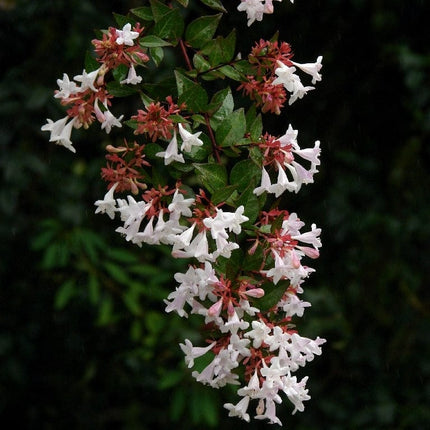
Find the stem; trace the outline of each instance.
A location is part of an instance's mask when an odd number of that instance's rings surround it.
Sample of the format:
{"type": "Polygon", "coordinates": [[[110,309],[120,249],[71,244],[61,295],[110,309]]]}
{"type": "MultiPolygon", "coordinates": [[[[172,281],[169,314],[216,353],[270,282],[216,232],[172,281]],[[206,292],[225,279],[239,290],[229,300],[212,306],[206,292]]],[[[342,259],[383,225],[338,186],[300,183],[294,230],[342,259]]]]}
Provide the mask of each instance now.
{"type": "MultiPolygon", "coordinates": [[[[210,120],[209,116],[206,111],[204,114],[205,121],[209,134],[212,146],[212,150],[215,158],[218,164],[220,164],[220,156],[219,151],[214,134],[212,128],[210,124],[210,120]]],[[[189,57],[186,48],[185,43],[180,38],[179,43],[181,50],[183,56],[187,65],[188,70],[191,71],[193,68],[189,57]]],[[[198,83],[197,79],[194,77],[194,82],[198,83]]]]}

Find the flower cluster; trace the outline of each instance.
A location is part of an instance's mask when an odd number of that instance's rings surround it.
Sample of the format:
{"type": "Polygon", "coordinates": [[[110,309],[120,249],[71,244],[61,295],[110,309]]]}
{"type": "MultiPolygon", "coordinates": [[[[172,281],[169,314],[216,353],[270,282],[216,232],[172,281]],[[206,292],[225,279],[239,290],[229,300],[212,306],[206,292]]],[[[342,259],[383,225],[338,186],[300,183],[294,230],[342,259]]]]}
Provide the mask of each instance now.
{"type": "MultiPolygon", "coordinates": [[[[304,184],[311,183],[320,163],[320,141],[310,148],[301,148],[297,140],[298,132],[290,124],[282,137],[264,133],[261,113],[280,114],[285,102],[292,104],[314,87],[305,87],[296,73],[297,69],[312,76],[313,85],[320,80],[321,57],[314,63],[301,64],[293,62],[291,46],[285,42],[259,40],[245,61],[229,53],[231,40],[220,36],[213,38],[219,15],[200,17],[189,24],[182,39],[184,25],[178,22],[182,16],[176,6],[153,2],[151,8],[134,9],[135,14],[155,23],[141,40],[142,27],[133,20],[120,29],[110,28],[93,43],[100,67],[88,73],[84,71],[71,82],[65,74],[55,95],[68,109],[66,117],[56,122],[50,120],[41,129],[51,132],[51,140],[75,152],[70,139],[71,128],[89,125],[97,119],[108,134],[113,126],[122,127],[123,114],[117,118],[108,110],[116,89],[130,86],[131,94],[140,97],[144,104],[126,123],[132,138],[120,144],[107,144],[106,166],[100,172],[108,187],[104,198],[95,202],[96,212],[119,218],[121,224],[115,229],[127,241],[140,247],[144,244],[169,246],[172,257],[189,259],[187,272],[175,274],[176,287],[165,300],[166,312],[175,312],[182,317],[194,314],[202,316],[206,345],[196,346],[187,338],[179,345],[185,355],[185,362],[198,382],[217,388],[230,384],[237,385],[238,402],[224,404],[230,415],[250,421],[249,405],[255,401],[255,418],[282,425],[275,410],[285,396],[294,406],[293,413],[304,409],[304,402],[311,398],[306,387],[307,377],[298,380],[293,373],[320,354],[324,338],[310,339],[299,335],[295,322],[311,304],[300,298],[304,282],[314,270],[306,262],[319,257],[321,231],[314,223],[307,229],[296,213],[281,209],[279,197],[286,192],[298,192],[304,184]],[[156,66],[166,46],[173,48],[178,47],[189,70],[175,69],[173,80],[160,84],[164,98],[151,99],[134,68],[150,60],[146,48],[156,66]],[[205,81],[220,78],[241,81],[240,90],[252,100],[249,109],[234,109],[234,96],[229,86],[210,95],[204,87],[205,81]],[[165,89],[175,81],[170,95],[166,97],[165,89]],[[129,70],[126,77],[121,75],[124,66],[129,70]]],[[[245,0],[238,9],[247,11],[249,24],[274,10],[271,0],[245,0]]]]}
{"type": "Polygon", "coordinates": [[[90,72],[83,70],[81,75],[75,75],[72,81],[65,72],[62,79],[56,80],[59,87],[54,97],[61,100],[61,104],[68,107],[67,115],[63,118],[54,122],[49,118],[41,130],[50,132],[50,141],[63,146],[71,151],[76,152],[71,140],[71,135],[73,128],[88,128],[96,119],[101,125],[101,129],[109,134],[113,127],[122,127],[123,115],[115,117],[109,109],[113,97],[107,89],[105,77],[107,73],[115,69],[120,65],[128,66],[128,76],[120,83],[125,84],[138,84],[142,78],[136,75],[135,66],[150,61],[143,48],[134,42],[139,36],[143,29],[137,24],[131,31],[131,24],[127,24],[120,30],[111,27],[101,40],[95,39],[93,43],[100,67],[90,72]]]}
{"type": "Polygon", "coordinates": [[[304,86],[299,76],[295,73],[296,67],[306,73],[311,75],[313,84],[322,79],[320,75],[322,56],[318,57],[316,63],[307,63],[303,64],[292,61],[293,54],[290,45],[284,42],[260,40],[252,50],[248,57],[248,61],[252,66],[253,74],[247,74],[246,79],[241,84],[238,89],[243,91],[247,96],[256,101],[257,106],[261,106],[263,113],[268,112],[274,113],[279,115],[287,98],[289,105],[293,104],[297,99],[301,99],[307,92],[315,88],[311,86],[304,86]]]}

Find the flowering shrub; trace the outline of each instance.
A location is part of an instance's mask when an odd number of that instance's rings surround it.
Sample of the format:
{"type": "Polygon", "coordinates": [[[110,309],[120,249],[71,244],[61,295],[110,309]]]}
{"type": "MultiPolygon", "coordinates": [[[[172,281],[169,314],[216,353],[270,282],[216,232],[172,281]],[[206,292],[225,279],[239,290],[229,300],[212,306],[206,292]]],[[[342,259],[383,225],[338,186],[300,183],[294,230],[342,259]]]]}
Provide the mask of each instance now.
{"type": "MultiPolygon", "coordinates": [[[[262,114],[280,115],[286,103],[291,105],[315,87],[302,84],[301,76],[310,75],[312,85],[321,80],[321,56],[313,63],[295,63],[290,45],[277,39],[257,41],[245,58],[235,52],[235,30],[226,36],[216,35],[219,22],[226,11],[220,0],[200,0],[218,13],[200,17],[186,24],[182,16],[189,0],[166,2],[151,0],[150,5],[134,9],[126,16],[117,15],[118,27],[103,31],[92,41],[95,57],[88,57],[82,74],[70,79],[67,74],[57,81],[59,88],[54,95],[67,109],[67,116],[54,122],[49,118],[41,130],[50,131],[50,141],[76,152],[70,137],[74,128],[89,128],[95,121],[108,135],[114,127],[126,127],[123,142],[106,145],[106,165],[100,174],[108,185],[104,198],[95,202],[96,211],[121,221],[116,231],[132,244],[169,245],[173,258],[185,258],[190,261],[187,272],[174,275],[178,286],[165,299],[166,310],[187,318],[190,313],[202,316],[207,340],[205,346],[195,346],[187,338],[180,346],[185,355],[185,361],[197,381],[218,388],[229,384],[238,385],[239,402],[224,405],[231,415],[249,421],[248,405],[255,401],[255,418],[281,424],[274,405],[282,402],[282,393],[294,406],[293,413],[304,409],[303,402],[310,398],[306,386],[307,376],[300,380],[293,373],[320,353],[324,338],[309,339],[299,335],[294,322],[311,304],[301,299],[303,281],[314,271],[306,262],[319,256],[321,230],[313,224],[307,229],[296,213],[282,209],[280,197],[286,192],[298,192],[303,184],[311,183],[319,165],[320,141],[310,148],[300,148],[297,132],[290,124],[282,136],[274,136],[264,131],[262,114]],[[157,68],[163,60],[166,49],[178,53],[178,63],[167,80],[146,82],[145,69],[150,63],[157,68]],[[128,118],[112,113],[116,97],[135,97],[143,106],[128,118]],[[240,96],[248,100],[248,108],[237,108],[240,96]]],[[[272,1],[246,0],[239,3],[238,10],[246,11],[249,25],[274,9],[272,1]]]]}

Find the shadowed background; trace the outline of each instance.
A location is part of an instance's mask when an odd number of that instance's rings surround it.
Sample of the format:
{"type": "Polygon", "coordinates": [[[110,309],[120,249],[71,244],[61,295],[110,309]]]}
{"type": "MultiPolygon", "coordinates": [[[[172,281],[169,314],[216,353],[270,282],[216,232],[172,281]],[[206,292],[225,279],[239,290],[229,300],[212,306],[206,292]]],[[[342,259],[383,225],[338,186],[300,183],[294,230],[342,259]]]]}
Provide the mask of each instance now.
{"type": "MultiPolygon", "coordinates": [[[[74,133],[77,155],[52,144],[40,129],[46,118],[61,118],[65,114],[52,97],[57,77],[80,74],[94,29],[116,24],[110,12],[125,14],[129,8],[143,5],[136,1],[69,0],[43,1],[0,1],[0,176],[0,426],[33,429],[85,428],[98,429],[144,429],[269,428],[264,422],[248,424],[228,418],[222,404],[235,398],[229,389],[213,390],[194,382],[185,366],[178,344],[183,338],[198,339],[199,319],[184,320],[164,313],[163,300],[174,287],[173,273],[184,268],[184,262],[173,260],[163,248],[137,248],[125,243],[114,230],[115,224],[93,213],[93,202],[105,194],[99,171],[107,138],[94,127],[87,133],[74,133]]],[[[315,184],[307,186],[297,196],[286,196],[284,208],[297,212],[307,224],[314,222],[323,229],[321,258],[313,264],[317,271],[305,284],[304,298],[313,305],[297,323],[301,335],[326,337],[323,355],[299,372],[300,377],[310,375],[310,399],[304,413],[293,416],[287,400],[278,410],[287,428],[299,430],[320,429],[415,429],[430,428],[429,268],[430,210],[429,200],[430,64],[429,2],[417,0],[296,0],[294,7],[287,0],[275,4],[275,14],[247,29],[244,14],[232,15],[222,28],[237,27],[239,49],[246,55],[256,37],[270,38],[279,27],[281,39],[292,44],[297,62],[314,61],[318,55],[324,55],[323,80],[309,95],[264,124],[274,134],[284,132],[290,121],[299,131],[299,144],[308,147],[317,139],[321,139],[322,165],[315,184]]]]}

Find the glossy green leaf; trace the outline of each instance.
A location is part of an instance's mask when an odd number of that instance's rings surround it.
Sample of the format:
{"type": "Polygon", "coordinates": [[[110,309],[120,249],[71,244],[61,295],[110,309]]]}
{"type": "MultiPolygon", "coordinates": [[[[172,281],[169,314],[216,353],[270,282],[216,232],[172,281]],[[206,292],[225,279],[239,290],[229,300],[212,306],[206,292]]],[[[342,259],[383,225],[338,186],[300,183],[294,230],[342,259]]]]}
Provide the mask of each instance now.
{"type": "Polygon", "coordinates": [[[211,40],[215,33],[219,23],[222,14],[216,14],[218,15],[204,16],[200,17],[191,22],[187,27],[185,34],[185,38],[186,42],[194,48],[199,48],[211,40]]]}
{"type": "Polygon", "coordinates": [[[153,13],[150,7],[146,6],[142,6],[144,7],[140,7],[132,9],[131,10],[132,13],[141,19],[145,21],[151,21],[154,19],[153,14],[153,13]]]}
{"type": "Polygon", "coordinates": [[[178,9],[172,8],[169,13],[162,16],[156,23],[154,29],[154,33],[159,37],[163,39],[170,39],[174,45],[181,37],[185,27],[184,21],[178,9]]]}
{"type": "Polygon", "coordinates": [[[216,138],[218,145],[222,146],[230,146],[234,145],[243,138],[246,131],[246,122],[245,118],[244,109],[242,108],[233,112],[220,123],[216,130],[216,138]]]}
{"type": "Polygon", "coordinates": [[[216,130],[221,123],[232,114],[234,107],[234,101],[230,87],[228,87],[218,92],[213,96],[209,106],[208,111],[211,116],[210,122],[213,129],[216,130]]]}
{"type": "Polygon", "coordinates": [[[212,194],[219,190],[227,185],[227,172],[226,167],[219,164],[211,163],[203,164],[199,164],[195,163],[194,166],[196,169],[196,173],[204,187],[212,194]]]}
{"type": "Polygon", "coordinates": [[[202,53],[208,56],[210,62],[213,67],[217,66],[222,63],[228,63],[233,59],[235,52],[236,34],[234,29],[226,38],[219,36],[215,39],[208,42],[202,49],[202,53]]]}
{"type": "Polygon", "coordinates": [[[164,57],[164,51],[162,47],[151,47],[153,48],[149,48],[149,54],[156,66],[159,66],[164,57]]]}
{"type": "Polygon", "coordinates": [[[230,173],[230,183],[236,185],[239,191],[244,191],[247,187],[251,185],[255,188],[258,180],[261,174],[261,168],[256,165],[252,160],[246,159],[248,160],[242,160],[235,164],[232,169],[230,173]]]}
{"type": "MultiPolygon", "coordinates": [[[[213,193],[211,197],[211,201],[216,205],[220,203],[229,201],[233,194],[237,194],[236,190],[237,186],[235,185],[231,185],[224,187],[217,190],[213,193]]],[[[231,200],[230,203],[232,203],[231,200]]]]}
{"type": "Polygon", "coordinates": [[[201,0],[202,3],[211,8],[215,10],[217,10],[226,13],[227,11],[220,0],[201,0]]]}
{"type": "Polygon", "coordinates": [[[287,290],[290,283],[287,281],[279,281],[276,285],[272,282],[267,282],[263,283],[261,287],[265,292],[264,296],[256,300],[255,304],[260,310],[264,312],[268,311],[274,307],[281,299],[287,290]]]}
{"type": "Polygon", "coordinates": [[[137,93],[137,89],[133,86],[120,84],[119,82],[114,81],[112,82],[107,83],[106,87],[108,92],[112,95],[116,97],[126,97],[137,93]]]}
{"type": "Polygon", "coordinates": [[[171,43],[160,38],[160,37],[153,35],[148,35],[139,40],[139,44],[144,47],[156,47],[171,46],[171,43]]]}
{"type": "Polygon", "coordinates": [[[201,85],[193,81],[177,71],[175,71],[175,75],[177,87],[179,98],[179,103],[185,103],[188,111],[197,112],[204,112],[207,108],[208,101],[208,97],[206,92],[201,85]]]}

